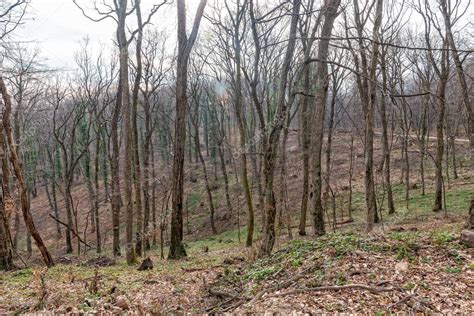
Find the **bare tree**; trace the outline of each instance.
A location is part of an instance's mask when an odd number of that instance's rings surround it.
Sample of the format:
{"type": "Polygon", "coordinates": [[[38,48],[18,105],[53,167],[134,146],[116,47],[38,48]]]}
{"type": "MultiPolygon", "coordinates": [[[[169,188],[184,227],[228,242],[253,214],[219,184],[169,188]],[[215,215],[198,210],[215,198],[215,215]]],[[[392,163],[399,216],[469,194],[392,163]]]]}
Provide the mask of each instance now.
{"type": "Polygon", "coordinates": [[[0,41],[4,40],[8,36],[16,30],[18,26],[22,24],[23,18],[25,16],[27,7],[31,0],[5,0],[0,3],[0,41]]]}
{"type": "Polygon", "coordinates": [[[10,159],[18,184],[20,195],[21,207],[25,223],[28,231],[31,235],[40,251],[44,261],[49,268],[55,264],[41,237],[35,226],[30,210],[30,205],[21,164],[18,156],[11,126],[11,113],[12,109],[11,98],[7,91],[7,89],[3,77],[0,76],[0,91],[4,105],[3,116],[3,124],[10,154],[10,159]]]}
{"type": "Polygon", "coordinates": [[[286,117],[287,107],[285,98],[291,61],[294,55],[296,43],[296,37],[299,15],[301,4],[301,0],[292,0],[291,22],[289,32],[289,37],[288,44],[280,74],[280,79],[277,90],[277,98],[275,114],[272,123],[273,125],[268,127],[268,137],[264,151],[263,165],[265,198],[264,205],[266,221],[263,231],[262,241],[259,252],[259,256],[265,256],[270,254],[273,248],[275,241],[275,226],[276,204],[273,187],[274,185],[274,175],[275,163],[281,131],[283,125],[286,117]]]}
{"type": "Polygon", "coordinates": [[[176,109],[173,169],[172,200],[171,229],[171,235],[169,259],[178,259],[186,256],[186,252],[183,245],[183,191],[184,169],[184,148],[186,136],[186,117],[188,105],[187,92],[187,83],[188,65],[189,57],[197,37],[201,21],[207,1],[208,0],[201,0],[194,19],[192,30],[188,38],[186,30],[186,12],[184,0],[177,0],[178,30],[178,52],[176,78],[176,109]]]}
{"type": "Polygon", "coordinates": [[[337,16],[340,3],[339,0],[333,1],[328,1],[323,9],[324,22],[322,27],[321,36],[324,39],[320,41],[318,48],[318,57],[317,55],[318,64],[316,70],[316,84],[317,90],[315,99],[315,103],[312,120],[314,129],[313,134],[313,141],[311,145],[312,159],[312,167],[311,171],[313,184],[313,208],[312,210],[314,235],[319,236],[325,234],[324,212],[322,202],[322,184],[321,159],[324,125],[324,116],[326,105],[329,82],[327,61],[329,53],[329,44],[334,22],[337,16]]]}
{"type": "Polygon", "coordinates": [[[450,72],[448,42],[442,27],[439,22],[434,13],[429,2],[419,0],[414,9],[420,14],[424,22],[424,37],[427,49],[428,58],[436,75],[438,81],[436,91],[436,109],[437,113],[436,128],[437,147],[435,159],[436,176],[435,191],[435,198],[433,211],[439,211],[443,209],[443,188],[444,190],[443,173],[444,137],[444,125],[446,106],[446,88],[450,72]],[[442,40],[441,44],[442,50],[434,51],[431,37],[434,30],[442,40]]]}

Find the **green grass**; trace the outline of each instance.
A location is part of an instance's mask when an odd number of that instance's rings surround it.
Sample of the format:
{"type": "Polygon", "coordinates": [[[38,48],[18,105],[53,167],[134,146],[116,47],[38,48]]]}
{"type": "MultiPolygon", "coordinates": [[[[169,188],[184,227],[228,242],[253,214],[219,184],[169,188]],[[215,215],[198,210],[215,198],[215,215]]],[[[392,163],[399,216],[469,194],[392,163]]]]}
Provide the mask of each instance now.
{"type": "MultiPolygon", "coordinates": [[[[219,234],[203,238],[198,240],[187,242],[187,250],[190,255],[196,255],[203,252],[206,247],[210,251],[214,251],[234,247],[239,245],[239,233],[238,230],[230,230],[219,234]]],[[[245,227],[240,229],[240,238],[241,242],[240,244],[244,244],[247,232],[247,230],[245,227]]]]}
{"type": "Polygon", "coordinates": [[[187,206],[189,210],[193,209],[197,207],[200,201],[201,197],[201,193],[196,190],[194,190],[188,194],[186,198],[187,206]]]}
{"type": "MultiPolygon", "coordinates": [[[[425,195],[422,195],[421,189],[414,189],[410,190],[410,198],[407,209],[405,198],[405,185],[401,184],[397,184],[392,186],[394,198],[396,214],[388,216],[386,208],[386,197],[383,201],[382,210],[382,214],[384,221],[393,222],[400,220],[408,221],[425,216],[429,216],[433,215],[432,208],[435,194],[431,187],[428,187],[425,195]]],[[[473,188],[465,185],[456,185],[453,183],[450,189],[446,191],[446,205],[448,214],[465,214],[472,194],[473,188]]],[[[353,217],[356,222],[364,223],[366,219],[366,213],[365,196],[363,192],[354,192],[353,197],[353,217]]]]}

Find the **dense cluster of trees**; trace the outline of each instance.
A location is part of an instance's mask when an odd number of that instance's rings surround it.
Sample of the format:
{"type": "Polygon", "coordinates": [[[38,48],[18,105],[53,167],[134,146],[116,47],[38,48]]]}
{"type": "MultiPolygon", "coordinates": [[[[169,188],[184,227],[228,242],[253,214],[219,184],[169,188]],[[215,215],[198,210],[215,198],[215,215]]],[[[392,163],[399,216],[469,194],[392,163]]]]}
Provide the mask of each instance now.
{"type": "Polygon", "coordinates": [[[109,56],[85,39],[75,55],[76,70],[71,73],[45,68],[39,51],[14,40],[14,32],[21,24],[28,9],[29,0],[8,0],[0,3],[0,87],[2,114],[0,145],[2,168],[0,220],[0,268],[10,269],[18,244],[21,213],[28,233],[27,246],[30,253],[32,238],[49,267],[54,263],[35,226],[29,203],[43,186],[51,209],[50,219],[60,240],[64,239],[67,254],[93,247],[84,237],[87,230],[95,232],[94,248],[99,253],[103,251],[103,217],[112,217],[112,249],[115,256],[121,255],[124,248],[128,264],[132,264],[157,241],[156,232],[160,232],[162,257],[164,242],[163,231],[170,230],[170,259],[186,256],[183,240],[183,218],[186,157],[202,167],[212,233],[218,232],[212,185],[214,178],[223,179],[226,208],[234,214],[233,193],[244,195],[247,220],[246,246],[253,246],[255,225],[260,224],[262,235],[258,250],[260,257],[270,254],[274,246],[276,225],[287,225],[291,237],[290,207],[300,208],[299,235],[307,235],[307,213],[311,213],[312,233],[317,236],[325,234],[328,197],[335,194],[331,182],[331,150],[335,129],[351,133],[348,207],[351,212],[354,142],[360,141],[364,148],[364,183],[368,231],[382,220],[382,209],[395,214],[391,152],[396,138],[400,140],[402,156],[402,181],[406,187],[406,202],[410,199],[412,171],[409,149],[414,141],[421,163],[417,168],[423,192],[430,183],[425,181],[427,171],[435,173],[433,211],[445,210],[443,195],[450,173],[457,178],[456,138],[468,138],[471,152],[474,147],[474,116],[472,102],[472,36],[468,26],[470,2],[458,0],[297,0],[275,1],[239,0],[200,0],[188,32],[185,0],[160,1],[144,10],[141,0],[91,1],[72,0],[85,17],[98,23],[112,19],[116,25],[115,49],[109,56]],[[301,204],[288,206],[287,142],[292,129],[297,130],[302,162],[301,204]],[[170,5],[177,6],[177,45],[173,51],[174,35],[163,32],[151,22],[170,5]],[[72,190],[78,185],[86,187],[89,207],[86,213],[78,209],[72,190]],[[374,141],[381,139],[383,154],[380,162],[374,158],[374,141]],[[237,193],[230,191],[232,168],[242,189],[237,193]],[[428,146],[432,136],[437,142],[434,150],[428,146]],[[86,214],[85,227],[81,227],[81,214],[86,214]],[[380,181],[376,177],[376,172],[384,174],[380,181]],[[99,211],[105,204],[107,213],[99,211]]]}

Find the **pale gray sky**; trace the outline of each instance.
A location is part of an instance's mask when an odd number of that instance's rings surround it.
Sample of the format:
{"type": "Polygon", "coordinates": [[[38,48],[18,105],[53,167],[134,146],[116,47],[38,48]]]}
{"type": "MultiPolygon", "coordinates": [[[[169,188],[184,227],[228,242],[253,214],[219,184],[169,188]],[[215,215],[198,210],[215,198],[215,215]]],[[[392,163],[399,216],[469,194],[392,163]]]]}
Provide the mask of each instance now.
{"type": "MultiPolygon", "coordinates": [[[[98,23],[87,20],[71,0],[32,0],[28,10],[28,17],[25,22],[23,27],[16,32],[16,40],[23,41],[33,41],[37,42],[41,50],[43,57],[47,58],[49,66],[71,69],[75,67],[74,58],[74,52],[78,50],[81,40],[87,36],[91,39],[91,43],[98,49],[99,43],[106,49],[110,49],[113,44],[115,24],[114,20],[108,19],[98,23]]],[[[170,33],[175,30],[176,10],[175,5],[169,5],[165,8],[161,8],[159,14],[154,17],[153,21],[153,25],[161,30],[167,29],[170,33]]],[[[153,4],[160,3],[162,0],[142,0],[143,11],[143,15],[147,14],[149,9],[153,4]]],[[[186,0],[189,11],[188,16],[192,19],[198,0],[186,0]]],[[[94,0],[77,0],[81,3],[90,8],[94,0]]]]}
{"type": "MultiPolygon", "coordinates": [[[[74,4],[72,0],[32,0],[28,10],[28,16],[22,28],[18,29],[16,33],[16,39],[20,41],[34,41],[38,43],[43,57],[47,59],[47,64],[53,67],[71,69],[75,68],[74,53],[79,49],[81,40],[88,36],[94,48],[109,50],[113,44],[115,24],[114,20],[108,19],[98,23],[88,20],[74,4]]],[[[152,20],[154,26],[161,30],[166,30],[171,39],[175,37],[176,23],[176,6],[172,4],[160,9],[159,13],[152,20]]],[[[188,8],[188,28],[189,30],[199,0],[185,0],[188,8]]],[[[164,0],[142,0],[143,15],[147,14],[152,5],[162,2],[164,0]]],[[[471,6],[465,17],[465,21],[470,21],[474,15],[474,6],[471,6]]],[[[408,17],[413,25],[418,24],[419,18],[416,14],[412,14],[408,17]]],[[[93,0],[76,0],[86,7],[91,8],[93,0]]],[[[169,40],[168,48],[173,49],[173,41],[169,40]]],[[[86,10],[92,14],[93,10],[86,10]]],[[[465,25],[464,21],[458,25],[465,25]]]]}
{"type": "Polygon", "coordinates": [[[86,19],[73,3],[72,0],[32,0],[28,11],[29,15],[23,27],[16,33],[18,40],[31,41],[37,41],[42,53],[42,55],[48,59],[48,64],[55,67],[64,67],[69,68],[73,67],[74,63],[73,57],[75,52],[79,47],[79,43],[84,37],[89,36],[93,42],[97,43],[101,42],[105,44],[109,45],[113,36],[114,25],[112,20],[108,21],[104,21],[99,24],[86,19]]]}

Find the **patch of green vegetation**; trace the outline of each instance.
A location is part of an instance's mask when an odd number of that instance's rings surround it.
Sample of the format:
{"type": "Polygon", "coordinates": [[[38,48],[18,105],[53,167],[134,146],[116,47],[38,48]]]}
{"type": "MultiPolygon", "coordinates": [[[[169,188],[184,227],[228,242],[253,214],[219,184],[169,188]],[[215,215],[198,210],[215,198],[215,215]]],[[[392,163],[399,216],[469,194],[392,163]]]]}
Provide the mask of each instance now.
{"type": "MultiPolygon", "coordinates": [[[[187,246],[187,251],[190,256],[194,256],[203,253],[207,249],[208,251],[212,251],[234,247],[239,244],[239,234],[238,230],[231,230],[215,235],[205,238],[193,241],[186,242],[187,246]]],[[[246,236],[247,231],[245,227],[240,230],[240,243],[244,243],[246,236]]]]}
{"type": "Polygon", "coordinates": [[[469,269],[472,271],[474,271],[474,262],[471,262],[469,265],[469,269]]]}
{"type": "Polygon", "coordinates": [[[271,276],[279,270],[280,269],[276,266],[270,266],[266,267],[261,267],[257,269],[249,269],[245,275],[245,278],[248,279],[256,281],[261,281],[266,279],[271,276]]]}
{"type": "Polygon", "coordinates": [[[188,208],[192,209],[196,207],[200,201],[201,193],[193,190],[188,194],[186,198],[187,206],[188,208]]]}
{"type": "Polygon", "coordinates": [[[436,244],[440,246],[444,246],[453,241],[456,240],[456,236],[453,234],[447,231],[443,230],[436,230],[432,232],[430,237],[432,241],[436,244]]]}
{"type": "Polygon", "coordinates": [[[404,231],[402,232],[390,232],[388,235],[389,238],[393,240],[405,242],[409,243],[413,243],[414,242],[419,238],[420,234],[417,232],[408,231],[404,231]]]}
{"type": "Polygon", "coordinates": [[[12,283],[28,283],[31,281],[33,274],[33,272],[31,268],[27,268],[29,269],[25,269],[12,272],[8,278],[6,279],[12,283]]]}
{"type": "Polygon", "coordinates": [[[359,235],[355,234],[351,232],[343,233],[330,233],[325,236],[319,240],[318,247],[320,249],[325,249],[330,248],[334,249],[334,254],[335,258],[339,258],[358,249],[369,249],[363,238],[359,235]]]}
{"type": "Polygon", "coordinates": [[[325,275],[325,274],[324,270],[321,269],[317,269],[314,273],[317,279],[321,281],[322,280],[324,279],[325,275]]]}
{"type": "MultiPolygon", "coordinates": [[[[461,186],[453,186],[446,191],[446,202],[448,213],[464,213],[471,195],[472,189],[461,186]]],[[[411,191],[411,196],[409,202],[410,215],[413,216],[425,214],[431,214],[435,193],[428,190],[425,195],[421,195],[421,190],[418,189],[411,191]]],[[[393,198],[398,202],[397,208],[403,208],[405,204],[404,197],[398,195],[393,198]]],[[[405,195],[404,190],[400,194],[405,195]]]]}
{"type": "Polygon", "coordinates": [[[445,271],[449,273],[456,274],[461,272],[461,268],[454,266],[450,266],[446,267],[445,271]]]}
{"type": "Polygon", "coordinates": [[[404,289],[409,291],[415,288],[416,285],[412,282],[408,282],[404,284],[403,287],[404,289]]]}
{"type": "Polygon", "coordinates": [[[401,232],[392,232],[388,234],[389,238],[398,242],[393,247],[392,245],[392,249],[396,254],[396,259],[400,261],[401,260],[406,259],[410,261],[413,261],[416,255],[416,252],[419,247],[418,243],[417,243],[420,237],[420,233],[416,232],[406,231],[401,232]]]}
{"type": "Polygon", "coordinates": [[[453,249],[448,252],[448,254],[456,263],[460,263],[464,260],[463,259],[457,251],[453,249]]]}
{"type": "Polygon", "coordinates": [[[401,244],[397,246],[396,247],[396,259],[399,261],[403,260],[405,258],[409,260],[410,262],[414,260],[415,256],[414,254],[414,250],[406,245],[407,244],[401,244]]]}
{"type": "Polygon", "coordinates": [[[314,252],[315,248],[315,243],[311,241],[303,240],[293,240],[286,243],[289,248],[288,256],[292,266],[296,268],[300,267],[303,263],[303,259],[305,258],[308,253],[314,252]]]}
{"type": "Polygon", "coordinates": [[[295,268],[297,268],[301,266],[302,264],[302,259],[300,258],[294,258],[291,262],[292,266],[295,268]]]}
{"type": "Polygon", "coordinates": [[[336,280],[336,285],[345,285],[347,283],[347,279],[344,273],[338,273],[336,280]]]}
{"type": "Polygon", "coordinates": [[[286,244],[291,250],[290,252],[292,255],[303,254],[311,252],[315,250],[315,242],[307,240],[302,240],[296,239],[288,242],[286,244]]]}

